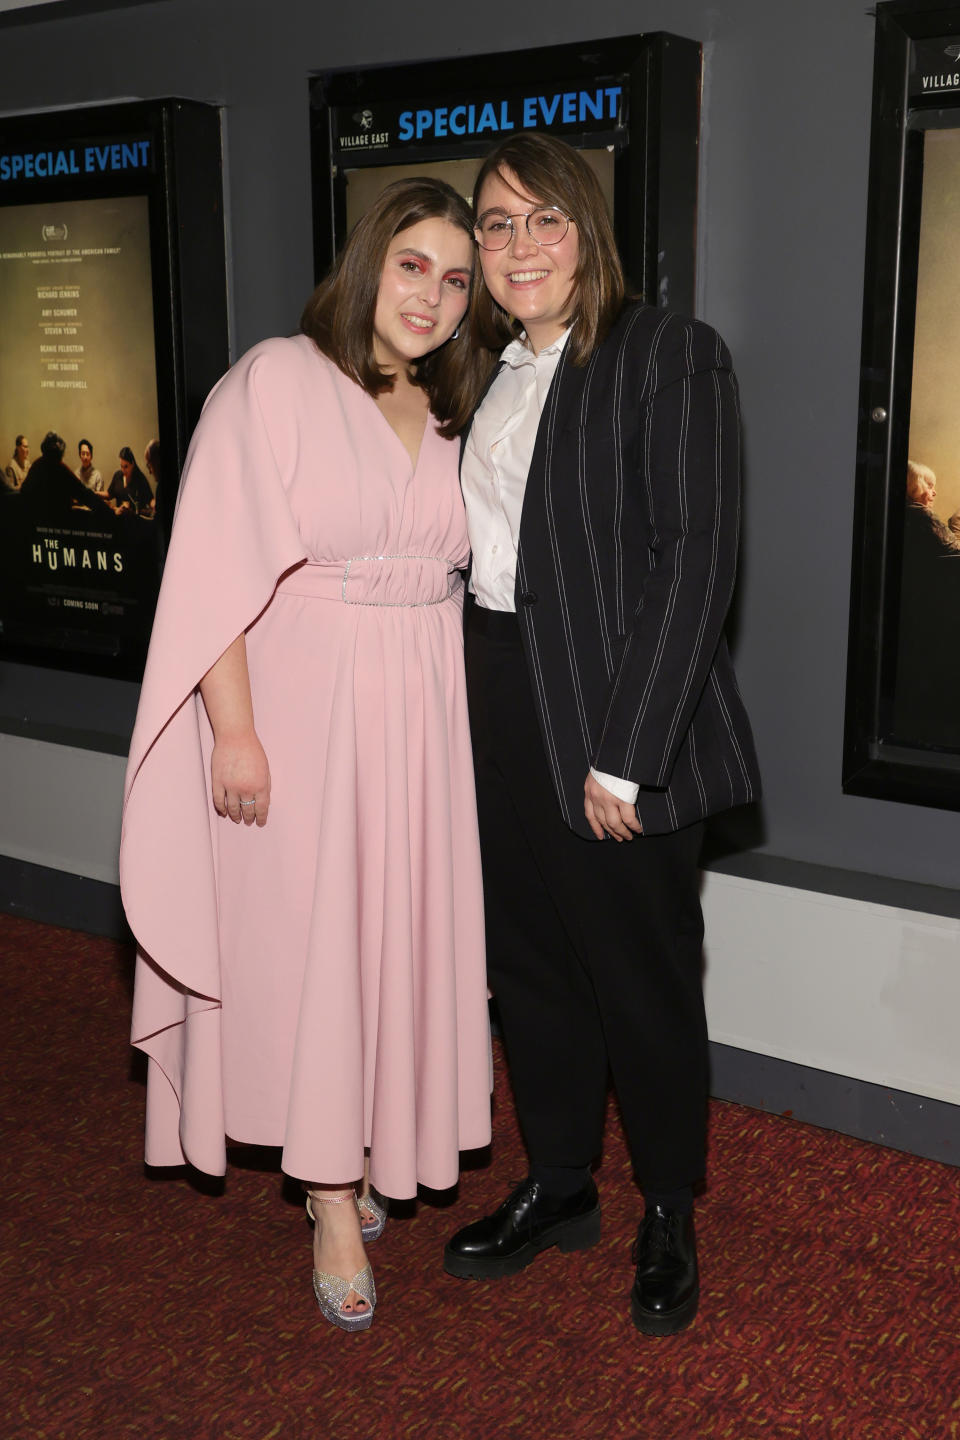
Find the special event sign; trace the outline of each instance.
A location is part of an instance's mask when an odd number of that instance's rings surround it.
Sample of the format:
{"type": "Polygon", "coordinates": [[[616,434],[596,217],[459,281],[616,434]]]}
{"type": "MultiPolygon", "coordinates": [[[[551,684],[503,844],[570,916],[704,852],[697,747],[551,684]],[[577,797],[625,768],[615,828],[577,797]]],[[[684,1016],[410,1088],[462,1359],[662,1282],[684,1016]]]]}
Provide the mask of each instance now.
{"type": "Polygon", "coordinates": [[[408,100],[378,103],[376,107],[338,106],[333,110],[333,153],[342,163],[361,163],[368,155],[378,163],[412,157],[426,147],[434,154],[445,145],[457,146],[474,137],[489,146],[494,140],[511,131],[548,130],[552,132],[605,135],[622,130],[626,123],[626,92],[622,79],[614,77],[592,80],[588,86],[574,82],[543,87],[503,90],[469,91],[413,103],[408,100]]]}

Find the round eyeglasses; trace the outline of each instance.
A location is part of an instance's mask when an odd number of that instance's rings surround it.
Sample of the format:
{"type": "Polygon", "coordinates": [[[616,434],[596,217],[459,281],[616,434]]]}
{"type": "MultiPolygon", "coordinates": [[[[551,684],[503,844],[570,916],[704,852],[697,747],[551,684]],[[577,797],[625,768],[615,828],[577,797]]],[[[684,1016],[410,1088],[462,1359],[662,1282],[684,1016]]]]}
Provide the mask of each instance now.
{"type": "Polygon", "coordinates": [[[549,246],[559,243],[567,233],[572,220],[556,207],[540,207],[528,213],[520,212],[511,215],[498,210],[489,211],[480,216],[474,226],[474,234],[479,247],[488,250],[501,250],[509,245],[516,231],[515,220],[524,218],[528,236],[539,246],[549,246]]]}

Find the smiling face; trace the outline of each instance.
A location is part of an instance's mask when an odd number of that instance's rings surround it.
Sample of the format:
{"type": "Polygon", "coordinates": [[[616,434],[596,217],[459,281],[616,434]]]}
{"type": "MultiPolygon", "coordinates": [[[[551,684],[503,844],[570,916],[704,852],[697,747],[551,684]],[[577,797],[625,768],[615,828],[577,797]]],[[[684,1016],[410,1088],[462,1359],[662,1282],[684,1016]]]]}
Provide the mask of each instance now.
{"type": "Polygon", "coordinates": [[[513,171],[506,170],[488,175],[477,198],[477,212],[481,217],[493,211],[513,218],[513,234],[509,243],[502,251],[478,250],[483,278],[493,300],[522,324],[535,353],[556,340],[566,328],[576,300],[576,274],[579,256],[578,228],[572,219],[564,239],[553,245],[538,245],[528,234],[524,216],[540,207],[551,204],[550,197],[528,195],[513,171]]]}
{"type": "Polygon", "coordinates": [[[444,343],[452,335],[466,312],[475,252],[470,237],[459,227],[444,219],[430,217],[398,233],[391,242],[383,265],[374,318],[373,337],[375,362],[384,370],[404,369],[444,343]]]}

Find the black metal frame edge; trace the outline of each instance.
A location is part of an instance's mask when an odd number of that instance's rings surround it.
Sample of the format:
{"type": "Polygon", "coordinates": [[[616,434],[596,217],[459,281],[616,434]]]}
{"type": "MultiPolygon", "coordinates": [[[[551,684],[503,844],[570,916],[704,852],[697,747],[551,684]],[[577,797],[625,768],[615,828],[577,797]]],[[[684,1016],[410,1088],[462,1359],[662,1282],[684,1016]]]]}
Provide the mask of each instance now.
{"type": "MultiPolygon", "coordinates": [[[[917,172],[907,165],[910,42],[960,32],[960,5],[945,7],[940,0],[893,0],[877,8],[864,287],[854,523],[842,778],[843,792],[939,808],[960,809],[960,756],[883,739],[883,718],[888,705],[880,686],[899,597],[889,561],[902,537],[902,519],[892,515],[889,502],[891,473],[906,460],[906,429],[896,422],[909,409],[910,375],[900,361],[913,346],[918,217],[906,218],[909,187],[918,183],[917,172]],[[885,419],[872,418],[880,410],[885,419]]],[[[940,95],[928,101],[910,101],[912,110],[941,109],[953,98],[940,95]]]]}

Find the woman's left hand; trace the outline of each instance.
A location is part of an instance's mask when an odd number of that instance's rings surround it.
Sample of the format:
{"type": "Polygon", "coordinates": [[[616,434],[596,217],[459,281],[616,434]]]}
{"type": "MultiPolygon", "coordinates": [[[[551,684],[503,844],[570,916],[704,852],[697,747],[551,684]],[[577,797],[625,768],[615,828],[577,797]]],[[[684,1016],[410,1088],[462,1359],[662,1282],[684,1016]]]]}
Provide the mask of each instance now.
{"type": "Polygon", "coordinates": [[[238,823],[265,825],[270,803],[270,773],[266,755],[255,733],[251,732],[216,740],[211,759],[211,779],[213,802],[219,814],[238,823]]]}
{"type": "Polygon", "coordinates": [[[634,834],[642,834],[642,828],[634,804],[621,800],[598,782],[592,774],[588,773],[584,786],[585,794],[584,809],[586,818],[595,837],[601,841],[606,833],[619,842],[632,840],[634,834]]]}

